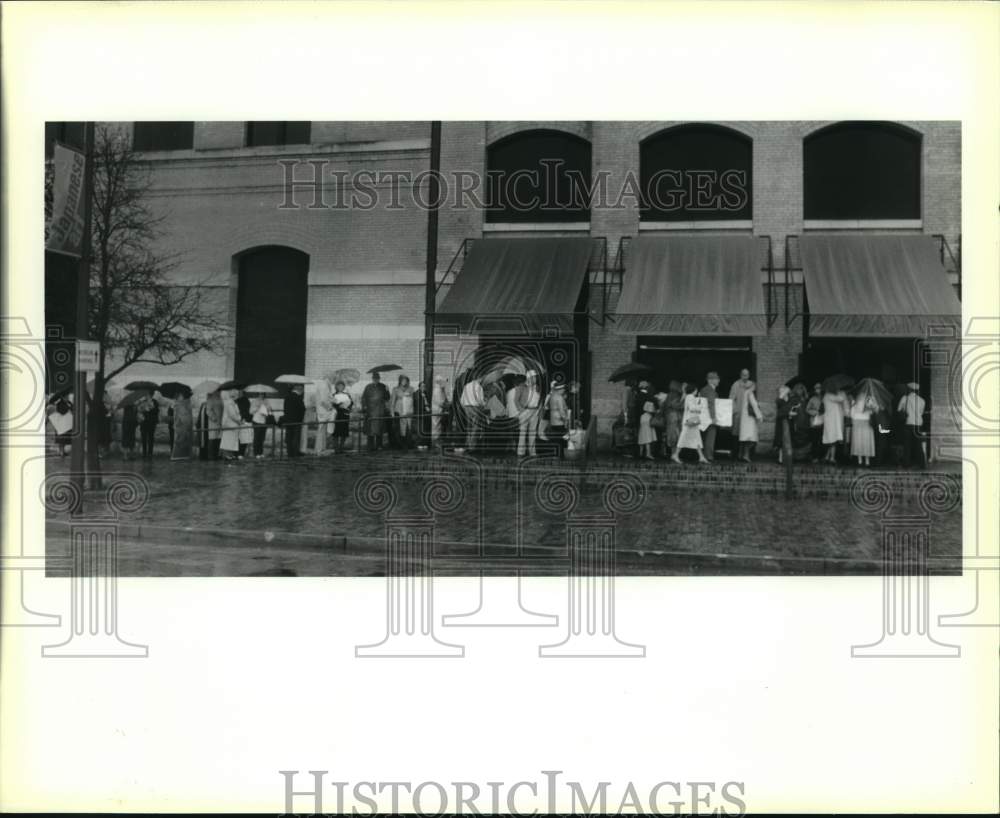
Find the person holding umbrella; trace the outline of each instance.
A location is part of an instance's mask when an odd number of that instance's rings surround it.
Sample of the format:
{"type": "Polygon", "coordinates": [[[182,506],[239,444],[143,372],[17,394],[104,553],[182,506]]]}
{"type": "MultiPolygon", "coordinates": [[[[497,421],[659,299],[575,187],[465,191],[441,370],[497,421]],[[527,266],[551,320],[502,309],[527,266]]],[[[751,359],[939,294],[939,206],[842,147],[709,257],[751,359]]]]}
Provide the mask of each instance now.
{"type": "Polygon", "coordinates": [[[159,422],[159,404],[151,395],[146,394],[139,401],[137,405],[137,411],[139,415],[139,423],[143,458],[152,458],[154,446],[156,428],[159,422]]]}
{"type": "Polygon", "coordinates": [[[345,444],[350,432],[350,416],[353,400],[348,392],[344,381],[338,381],[335,385],[335,390],[331,400],[335,416],[333,436],[334,440],[334,451],[339,454],[344,452],[345,444]]]}
{"type": "Polygon", "coordinates": [[[901,414],[903,434],[903,455],[902,464],[906,467],[910,467],[915,462],[922,468],[926,468],[926,460],[920,435],[926,403],[919,393],[919,383],[910,381],[907,385],[908,391],[898,403],[897,410],[901,414]]]}
{"type": "Polygon", "coordinates": [[[387,408],[390,398],[389,392],[386,386],[382,384],[380,375],[377,371],[372,373],[372,380],[364,389],[361,400],[365,421],[365,430],[369,452],[375,452],[382,448],[387,408]]]}
{"type": "Polygon", "coordinates": [[[216,460],[220,458],[221,432],[223,413],[220,391],[216,389],[207,393],[206,398],[199,410],[197,425],[197,429],[199,441],[199,459],[204,460],[216,460]]]}
{"type": "Polygon", "coordinates": [[[52,413],[47,417],[55,432],[55,442],[59,449],[60,458],[66,456],[66,446],[72,444],[73,414],[73,405],[64,395],[56,400],[52,413]]]}
{"type": "Polygon", "coordinates": [[[538,373],[534,370],[530,370],[526,373],[524,382],[516,386],[515,403],[518,409],[518,433],[517,456],[522,457],[526,455],[536,456],[536,446],[539,422],[539,412],[541,404],[541,396],[538,384],[538,373]]]}
{"type": "Polygon", "coordinates": [[[186,384],[179,382],[170,382],[161,385],[159,391],[162,396],[174,402],[169,411],[168,420],[170,427],[170,446],[171,460],[180,460],[189,459],[191,454],[193,423],[192,411],[190,401],[192,390],[186,384]]]}
{"type": "Polygon", "coordinates": [[[283,414],[279,422],[285,429],[285,435],[286,449],[288,457],[297,457],[302,455],[301,447],[302,425],[305,416],[304,385],[300,383],[293,383],[284,402],[283,414]]]}
{"type": "Polygon", "coordinates": [[[222,403],[223,408],[222,433],[220,447],[223,459],[230,462],[239,459],[243,459],[241,452],[241,443],[243,427],[242,417],[236,401],[240,393],[238,389],[223,390],[222,403]]]}
{"type": "Polygon", "coordinates": [[[827,381],[823,387],[824,393],[822,398],[823,404],[823,429],[822,442],[827,448],[824,463],[836,464],[837,446],[843,443],[844,437],[844,419],[847,406],[847,395],[831,381],[827,381]]]}
{"type": "Polygon", "coordinates": [[[414,411],[414,395],[409,378],[405,375],[400,375],[396,386],[393,390],[391,398],[391,414],[396,425],[399,448],[409,448],[412,444],[412,431],[411,427],[414,411]]]}
{"type": "Polygon", "coordinates": [[[253,435],[253,454],[256,460],[263,458],[263,449],[266,437],[268,424],[274,422],[270,407],[264,394],[257,392],[251,404],[251,420],[253,435]]]}

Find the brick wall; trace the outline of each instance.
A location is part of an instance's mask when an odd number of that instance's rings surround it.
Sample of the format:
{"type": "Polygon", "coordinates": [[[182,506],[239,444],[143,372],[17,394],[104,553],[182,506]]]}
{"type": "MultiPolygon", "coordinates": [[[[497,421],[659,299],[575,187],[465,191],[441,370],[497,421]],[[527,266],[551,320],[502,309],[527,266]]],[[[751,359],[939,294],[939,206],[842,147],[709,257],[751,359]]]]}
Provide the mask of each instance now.
{"type": "MultiPolygon", "coordinates": [[[[271,150],[242,148],[244,122],[211,122],[195,126],[195,157],[160,158],[153,164],[157,196],[150,202],[166,216],[162,249],[180,254],[177,281],[209,281],[222,287],[211,296],[229,304],[229,321],[235,321],[235,256],[251,247],[273,243],[294,247],[310,254],[307,369],[352,365],[360,369],[388,361],[401,364],[415,381],[420,373],[427,213],[410,205],[398,210],[282,209],[284,172],[276,160],[291,157],[323,159],[328,170],[409,170],[413,175],[429,166],[429,123],[313,122],[312,145],[271,150]]],[[[771,417],[776,388],[797,371],[802,337],[801,317],[785,328],[783,277],[785,237],[803,233],[802,139],[828,122],[723,122],[753,139],[753,236],[771,236],[777,280],[778,319],[766,334],[753,338],[761,403],[771,417]]],[[[592,140],[594,177],[607,171],[610,189],[617,192],[630,170],[638,175],[639,141],[678,122],[476,122],[445,122],[442,131],[442,171],[450,184],[456,171],[484,175],[486,144],[523,129],[560,126],[592,140]]],[[[961,128],[958,122],[908,122],[923,135],[923,233],[942,233],[957,252],[960,229],[961,128]]],[[[620,389],[607,383],[607,375],[635,352],[635,336],[618,335],[611,327],[591,326],[593,411],[605,436],[620,406],[620,389]]],[[[442,275],[464,239],[483,235],[483,210],[474,206],[456,207],[457,191],[453,187],[439,216],[438,275],[442,275]]],[[[608,239],[609,263],[613,264],[621,237],[639,234],[638,204],[627,197],[619,208],[596,207],[591,214],[590,234],[608,239]]],[[[437,366],[450,378],[455,374],[443,360],[468,347],[471,339],[437,337],[437,366]]],[[[946,377],[932,377],[932,399],[936,408],[953,404],[946,377]]],[[[184,363],[174,374],[200,373],[220,363],[200,359],[184,363]]],[[[955,429],[952,413],[935,411],[934,427],[955,429]]],[[[592,288],[592,307],[601,305],[601,287],[592,288]]],[[[299,190],[295,199],[309,204],[310,192],[299,190]]],[[[801,286],[796,286],[792,306],[801,305],[801,286]]],[[[308,166],[301,166],[296,178],[310,176],[308,166]]],[[[222,369],[231,368],[231,354],[222,358],[222,369]]],[[[762,431],[762,440],[771,437],[770,421],[762,431]]]]}

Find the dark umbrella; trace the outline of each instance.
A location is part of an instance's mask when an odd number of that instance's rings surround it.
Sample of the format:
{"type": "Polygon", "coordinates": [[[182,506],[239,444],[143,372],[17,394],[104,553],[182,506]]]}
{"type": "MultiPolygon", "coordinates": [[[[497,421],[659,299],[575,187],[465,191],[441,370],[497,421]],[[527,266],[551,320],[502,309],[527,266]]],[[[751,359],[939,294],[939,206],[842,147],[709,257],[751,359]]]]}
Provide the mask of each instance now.
{"type": "Polygon", "coordinates": [[[145,390],[130,391],[118,404],[117,408],[124,408],[133,405],[145,397],[149,397],[149,392],[145,390]]]}
{"type": "Polygon", "coordinates": [[[632,377],[648,374],[652,372],[653,368],[644,364],[633,362],[622,366],[615,370],[609,378],[609,382],[616,382],[623,381],[632,377]]]}
{"type": "Polygon", "coordinates": [[[825,392],[834,393],[838,391],[846,389],[850,387],[855,383],[855,379],[851,376],[842,373],[830,376],[822,382],[822,387],[825,392]]]}
{"type": "Polygon", "coordinates": [[[160,394],[164,397],[173,400],[182,396],[188,399],[192,394],[192,389],[186,384],[179,382],[168,382],[160,385],[159,390],[160,394]]]}
{"type": "Polygon", "coordinates": [[[61,399],[66,398],[73,390],[73,386],[67,386],[52,393],[47,400],[47,404],[53,404],[57,402],[61,399]]]}
{"type": "Polygon", "coordinates": [[[128,391],[141,390],[151,392],[157,391],[159,388],[158,384],[148,381],[133,381],[125,386],[124,389],[128,391]]]}
{"type": "Polygon", "coordinates": [[[221,390],[244,389],[246,385],[242,380],[228,380],[221,384],[217,389],[221,390]]]}
{"type": "Polygon", "coordinates": [[[809,386],[808,380],[804,376],[796,375],[791,378],[785,382],[785,386],[790,388],[794,388],[798,384],[803,384],[809,386]]]}
{"type": "Polygon", "coordinates": [[[385,372],[399,370],[400,370],[404,367],[394,364],[382,364],[374,367],[368,371],[369,374],[385,372]]]}
{"type": "Polygon", "coordinates": [[[518,375],[512,373],[508,373],[501,376],[500,380],[503,384],[505,392],[508,391],[515,386],[518,375]]]}

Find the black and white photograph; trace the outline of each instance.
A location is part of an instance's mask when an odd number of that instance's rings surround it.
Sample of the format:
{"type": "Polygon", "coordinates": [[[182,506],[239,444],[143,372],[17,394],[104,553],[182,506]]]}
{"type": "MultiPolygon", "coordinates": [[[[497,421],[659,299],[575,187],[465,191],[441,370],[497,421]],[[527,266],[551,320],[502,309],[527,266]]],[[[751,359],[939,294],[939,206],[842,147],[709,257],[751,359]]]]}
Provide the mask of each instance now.
{"type": "MultiPolygon", "coordinates": [[[[387,570],[381,517],[367,508],[365,493],[391,483],[395,513],[432,514],[422,493],[429,480],[461,496],[438,514],[433,569],[450,575],[564,572],[569,562],[560,493],[573,493],[576,515],[605,511],[607,490],[635,492],[635,508],[618,514],[615,565],[620,574],[841,574],[882,572],[881,517],[868,508],[869,490],[889,491],[902,510],[927,514],[925,553],[936,571],[961,571],[960,385],[954,368],[961,312],[961,128],[959,122],[500,121],[46,122],[47,231],[45,281],[49,481],[81,455],[89,472],[133,471],[149,489],[145,505],[122,520],[117,557],[121,576],[374,575],[387,570]],[[70,353],[85,314],[87,340],[97,348],[82,402],[70,353]],[[79,247],[90,251],[89,286],[81,291],[79,247]],[[947,496],[932,512],[921,505],[928,485],[947,496]]],[[[74,508],[55,503],[47,519],[47,554],[62,553],[74,508]]]]}
{"type": "Polygon", "coordinates": [[[1000,789],[1000,530],[996,514],[1000,468],[1000,108],[1000,8],[987,2],[756,2],[446,1],[0,2],[0,266],[3,283],[0,311],[0,811],[7,813],[357,815],[975,814],[997,814],[1000,789]]]}

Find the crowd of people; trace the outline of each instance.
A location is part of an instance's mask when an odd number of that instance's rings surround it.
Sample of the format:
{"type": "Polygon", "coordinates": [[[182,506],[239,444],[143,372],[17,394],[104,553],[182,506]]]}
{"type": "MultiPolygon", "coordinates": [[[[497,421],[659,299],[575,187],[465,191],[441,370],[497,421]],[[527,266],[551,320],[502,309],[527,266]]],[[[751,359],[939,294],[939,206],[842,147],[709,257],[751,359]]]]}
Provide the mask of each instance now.
{"type": "MultiPolygon", "coordinates": [[[[915,381],[905,385],[905,393],[893,397],[890,389],[874,379],[862,379],[855,384],[815,383],[811,390],[799,379],[779,387],[772,417],[775,432],[772,449],[779,463],[784,461],[786,449],[796,461],[829,464],[841,463],[927,466],[923,447],[926,404],[915,381]]],[[[626,455],[652,460],[669,459],[679,464],[686,449],[700,463],[714,463],[720,430],[729,431],[732,460],[751,462],[760,441],[760,427],[765,418],[750,371],[744,368],[726,396],[732,403],[731,418],[719,418],[719,373],[708,372],[703,386],[672,380],[664,391],[655,392],[648,380],[627,383],[620,418],[614,429],[616,448],[626,455]]]]}
{"type": "MultiPolygon", "coordinates": [[[[267,457],[267,435],[272,434],[272,452],[280,439],[288,457],[345,453],[354,431],[370,453],[386,449],[451,449],[457,452],[489,452],[528,456],[550,453],[562,458],[587,446],[577,384],[554,380],[545,385],[538,371],[477,373],[470,369],[460,374],[450,387],[443,377],[413,387],[407,375],[400,375],[391,390],[376,371],[358,395],[343,380],[332,384],[319,378],[307,409],[303,384],[292,384],[277,409],[266,394],[247,394],[239,388],[210,391],[194,411],[190,391],[166,400],[156,392],[138,394],[115,409],[106,395],[101,414],[99,446],[105,451],[111,446],[115,415],[121,417],[118,441],[125,459],[135,458],[137,441],[142,458],[152,458],[158,428],[165,422],[171,458],[234,461],[267,457]]],[[[789,453],[797,462],[926,465],[922,434],[926,405],[914,381],[896,399],[881,382],[864,379],[856,384],[814,384],[810,390],[801,379],[780,387],[768,420],[774,420],[773,452],[780,463],[789,453]]],[[[729,432],[731,458],[752,463],[765,417],[750,372],[744,368],[727,393],[732,412],[720,413],[719,374],[709,371],[702,386],[671,380],[664,391],[654,392],[650,380],[627,382],[620,418],[613,430],[615,449],[631,457],[714,463],[721,431],[729,432]]],[[[51,401],[49,418],[60,453],[64,455],[73,429],[72,403],[68,396],[51,401]]]]}

